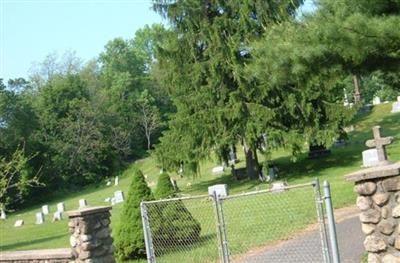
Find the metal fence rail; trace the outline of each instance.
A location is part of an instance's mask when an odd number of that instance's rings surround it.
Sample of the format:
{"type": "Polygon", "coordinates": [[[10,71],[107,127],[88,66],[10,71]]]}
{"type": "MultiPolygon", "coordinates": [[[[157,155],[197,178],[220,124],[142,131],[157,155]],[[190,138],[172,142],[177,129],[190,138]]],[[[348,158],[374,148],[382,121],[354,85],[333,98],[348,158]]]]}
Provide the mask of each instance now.
{"type": "Polygon", "coordinates": [[[329,238],[324,214],[325,208],[323,204],[324,199],[321,195],[319,181],[288,187],[279,192],[265,190],[221,197],[216,195],[162,200],[141,203],[148,262],[203,262],[233,262],[241,263],[274,262],[337,262],[330,252],[329,238]]]}

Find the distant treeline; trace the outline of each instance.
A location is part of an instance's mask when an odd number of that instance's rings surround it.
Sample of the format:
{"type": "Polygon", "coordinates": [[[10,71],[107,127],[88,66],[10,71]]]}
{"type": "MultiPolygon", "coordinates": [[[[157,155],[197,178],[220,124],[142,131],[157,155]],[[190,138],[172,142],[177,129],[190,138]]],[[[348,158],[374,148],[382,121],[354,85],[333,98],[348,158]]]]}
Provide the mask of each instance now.
{"type": "Polygon", "coordinates": [[[0,183],[1,187],[0,204],[10,209],[20,208],[25,204],[34,202],[50,193],[74,190],[88,184],[100,182],[105,178],[116,174],[131,160],[143,157],[160,135],[168,114],[173,108],[167,96],[159,87],[154,79],[152,68],[154,62],[156,42],[161,40],[166,30],[161,26],[155,25],[138,31],[132,40],[115,39],[109,42],[98,58],[83,64],[71,51],[60,57],[52,53],[42,62],[35,66],[29,79],[9,79],[6,84],[0,78],[0,140],[1,172],[0,183]]]}

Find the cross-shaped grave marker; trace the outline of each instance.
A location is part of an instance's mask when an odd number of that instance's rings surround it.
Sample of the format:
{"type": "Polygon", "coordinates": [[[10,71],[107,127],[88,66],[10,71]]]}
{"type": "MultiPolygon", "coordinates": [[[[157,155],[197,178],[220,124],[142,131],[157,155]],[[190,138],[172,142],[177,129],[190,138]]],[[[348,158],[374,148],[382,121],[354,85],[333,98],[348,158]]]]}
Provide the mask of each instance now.
{"type": "Polygon", "coordinates": [[[391,144],[393,140],[393,137],[381,137],[381,128],[380,126],[376,126],[371,130],[373,130],[374,138],[373,140],[369,140],[366,142],[366,146],[370,148],[376,147],[375,148],[377,149],[379,164],[377,165],[385,165],[389,164],[387,157],[385,146],[391,144]]]}

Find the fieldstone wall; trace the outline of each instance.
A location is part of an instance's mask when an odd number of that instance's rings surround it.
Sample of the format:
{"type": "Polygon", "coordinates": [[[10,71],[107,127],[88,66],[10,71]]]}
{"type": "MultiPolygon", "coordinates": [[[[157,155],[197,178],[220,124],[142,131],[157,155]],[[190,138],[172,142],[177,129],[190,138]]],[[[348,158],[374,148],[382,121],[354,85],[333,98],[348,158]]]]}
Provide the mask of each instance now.
{"type": "Polygon", "coordinates": [[[368,253],[368,262],[373,263],[400,263],[400,163],[390,165],[380,166],[360,171],[346,176],[347,179],[355,182],[355,191],[359,195],[357,199],[357,207],[361,210],[360,219],[363,232],[366,236],[364,243],[364,247],[368,253]]]}
{"type": "Polygon", "coordinates": [[[68,225],[70,234],[70,244],[72,248],[72,252],[76,263],[81,262],[88,262],[111,263],[115,262],[114,253],[113,240],[111,236],[111,232],[109,227],[110,221],[110,213],[111,207],[98,207],[96,208],[88,208],[71,212],[68,213],[70,220],[68,225]]]}
{"type": "Polygon", "coordinates": [[[4,252],[0,252],[0,262],[15,263],[78,263],[82,262],[89,263],[115,263],[113,241],[111,237],[111,232],[109,227],[110,223],[110,213],[111,207],[94,207],[68,212],[69,220],[68,226],[70,234],[70,242],[71,248],[39,250],[22,251],[4,252]]]}

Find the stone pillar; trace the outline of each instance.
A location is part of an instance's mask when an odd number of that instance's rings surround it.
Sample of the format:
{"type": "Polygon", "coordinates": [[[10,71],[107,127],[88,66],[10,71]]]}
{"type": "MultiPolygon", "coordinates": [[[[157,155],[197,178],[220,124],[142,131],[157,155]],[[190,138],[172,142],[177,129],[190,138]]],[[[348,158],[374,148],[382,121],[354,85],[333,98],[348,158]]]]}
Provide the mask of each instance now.
{"type": "Polygon", "coordinates": [[[347,180],[355,182],[355,191],[358,195],[357,202],[357,206],[361,211],[360,218],[362,230],[366,236],[364,243],[364,247],[368,253],[368,263],[400,263],[400,162],[398,163],[375,167],[359,171],[346,176],[347,180]]]}
{"type": "Polygon", "coordinates": [[[109,227],[110,221],[110,213],[111,207],[93,207],[91,208],[86,208],[79,210],[68,212],[69,220],[70,243],[72,248],[72,253],[75,259],[75,262],[88,262],[111,263],[115,262],[114,253],[113,240],[110,234],[111,232],[109,227]]]}

